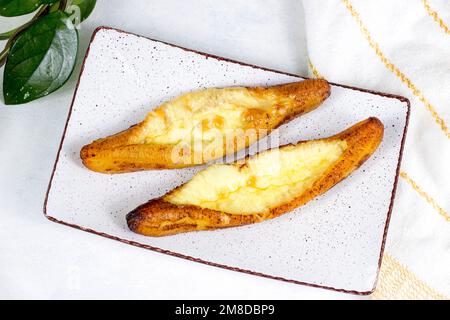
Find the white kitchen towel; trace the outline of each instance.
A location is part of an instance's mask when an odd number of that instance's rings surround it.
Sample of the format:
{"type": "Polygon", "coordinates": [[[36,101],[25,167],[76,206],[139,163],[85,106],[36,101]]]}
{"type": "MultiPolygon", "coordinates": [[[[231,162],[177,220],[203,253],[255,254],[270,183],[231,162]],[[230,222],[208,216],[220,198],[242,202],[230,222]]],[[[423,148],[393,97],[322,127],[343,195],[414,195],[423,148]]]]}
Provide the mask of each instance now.
{"type": "Polygon", "coordinates": [[[373,296],[379,298],[441,298],[450,297],[450,123],[450,11],[450,0],[379,0],[375,1],[361,0],[304,0],[306,38],[312,76],[322,76],[330,81],[406,96],[411,101],[411,115],[398,188],[386,245],[386,253],[381,272],[378,289],[373,296]]]}

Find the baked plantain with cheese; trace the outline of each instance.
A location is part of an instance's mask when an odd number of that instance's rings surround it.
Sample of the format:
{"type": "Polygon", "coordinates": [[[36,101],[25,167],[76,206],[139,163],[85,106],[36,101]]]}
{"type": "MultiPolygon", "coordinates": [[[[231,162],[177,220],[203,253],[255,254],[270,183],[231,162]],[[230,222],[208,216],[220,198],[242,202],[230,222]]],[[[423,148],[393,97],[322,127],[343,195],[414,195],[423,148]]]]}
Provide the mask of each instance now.
{"type": "Polygon", "coordinates": [[[83,164],[91,170],[110,174],[152,169],[162,169],[179,168],[197,165],[234,153],[249,146],[285,122],[297,116],[308,112],[319,106],[330,95],[330,87],[327,81],[318,79],[267,87],[232,87],[219,89],[213,88],[185,94],[163,104],[149,113],[144,121],[120,133],[93,142],[83,147],[80,154],[83,164]]]}
{"type": "Polygon", "coordinates": [[[350,174],[372,155],[382,140],[384,129],[383,124],[376,118],[369,118],[334,136],[324,139],[305,141],[260,153],[250,158],[246,158],[243,163],[223,164],[215,164],[196,174],[191,180],[160,198],[152,200],[129,213],[126,218],[129,228],[134,232],[148,236],[164,236],[191,231],[208,230],[231,227],[260,222],[277,217],[302,205],[328,190],[350,174]]]}

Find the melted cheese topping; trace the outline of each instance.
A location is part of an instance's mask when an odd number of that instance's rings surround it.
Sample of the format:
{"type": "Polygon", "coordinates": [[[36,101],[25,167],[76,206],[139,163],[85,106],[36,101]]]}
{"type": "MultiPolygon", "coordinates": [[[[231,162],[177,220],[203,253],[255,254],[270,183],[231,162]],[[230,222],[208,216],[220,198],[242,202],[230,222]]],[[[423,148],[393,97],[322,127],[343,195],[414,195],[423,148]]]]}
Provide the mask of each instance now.
{"type": "Polygon", "coordinates": [[[166,201],[178,205],[194,205],[233,214],[249,214],[262,213],[291,201],[300,195],[311,186],[342,154],[347,146],[346,141],[312,141],[295,146],[289,146],[264,152],[246,161],[245,165],[234,164],[230,165],[224,164],[214,165],[198,173],[192,180],[163,198],[166,201]]]}
{"type": "Polygon", "coordinates": [[[236,129],[245,129],[244,124],[248,111],[254,109],[264,111],[268,111],[275,102],[275,98],[270,95],[261,96],[252,94],[247,88],[234,88],[218,89],[212,88],[183,95],[162,105],[155,110],[149,113],[145,121],[145,143],[168,144],[177,144],[181,142],[186,142],[189,144],[194,141],[211,142],[217,138],[218,131],[222,134],[228,133],[236,129]]]}

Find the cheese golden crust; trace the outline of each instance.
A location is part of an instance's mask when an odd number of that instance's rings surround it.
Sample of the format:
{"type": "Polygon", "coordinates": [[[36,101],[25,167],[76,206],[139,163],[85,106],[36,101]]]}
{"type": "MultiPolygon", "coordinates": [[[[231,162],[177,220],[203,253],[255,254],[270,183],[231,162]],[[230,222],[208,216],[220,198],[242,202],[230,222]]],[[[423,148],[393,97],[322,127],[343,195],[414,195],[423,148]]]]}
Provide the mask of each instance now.
{"type": "Polygon", "coordinates": [[[300,142],[295,145],[284,146],[279,149],[266,151],[252,158],[247,158],[243,164],[215,165],[200,172],[189,182],[173,190],[161,198],[152,200],[138,207],[127,215],[127,224],[132,231],[148,236],[166,236],[184,232],[217,229],[255,223],[274,218],[292,210],[304,204],[323,193],[348,176],[373,154],[382,140],[384,129],[383,124],[376,118],[369,118],[334,136],[324,139],[300,142]],[[287,163],[281,159],[281,170],[272,171],[274,154],[288,159],[287,163]],[[222,169],[224,174],[218,179],[209,178],[218,175],[222,169]]]}
{"type": "Polygon", "coordinates": [[[144,121],[120,133],[96,141],[82,148],[80,155],[84,165],[94,171],[106,173],[118,173],[154,169],[180,168],[197,165],[234,153],[249,146],[282,124],[297,116],[308,112],[319,106],[330,95],[330,85],[324,80],[316,79],[264,88],[260,87],[249,88],[237,87],[218,89],[208,89],[185,94],[165,103],[149,113],[144,121]]]}

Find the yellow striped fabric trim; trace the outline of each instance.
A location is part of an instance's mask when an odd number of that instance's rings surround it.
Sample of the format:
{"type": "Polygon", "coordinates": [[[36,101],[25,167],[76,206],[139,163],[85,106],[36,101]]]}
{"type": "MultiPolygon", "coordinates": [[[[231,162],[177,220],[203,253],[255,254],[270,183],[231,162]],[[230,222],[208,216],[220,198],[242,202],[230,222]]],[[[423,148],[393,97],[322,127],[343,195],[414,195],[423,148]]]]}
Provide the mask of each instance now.
{"type": "Polygon", "coordinates": [[[310,59],[308,57],[308,66],[315,78],[322,79],[324,78],[319,72],[316,68],[312,63],[310,59]]]}
{"type": "Polygon", "coordinates": [[[446,124],[443,118],[439,116],[435,109],[422,93],[412,82],[407,76],[403,73],[384,55],[379,46],[377,42],[374,41],[369,32],[367,28],[362,21],[358,12],[354,9],[349,0],[342,0],[348,10],[354,18],[358,24],[361,31],[365,37],[368,42],[370,46],[386,67],[389,70],[395,74],[404,83],[405,83],[415,96],[424,104],[426,108],[431,114],[435,121],[439,126],[446,136],[448,138],[450,138],[450,133],[446,124]]]}
{"type": "MultiPolygon", "coordinates": [[[[433,207],[445,220],[450,222],[450,216],[442,207],[438,205],[436,201],[419,186],[415,181],[410,178],[408,174],[404,171],[400,171],[400,177],[404,179],[413,189],[433,207]]],[[[313,75],[317,78],[324,78],[313,64],[309,58],[308,61],[308,65],[313,75]]]]}
{"type": "Polygon", "coordinates": [[[439,293],[421,280],[413,273],[391,256],[385,252],[380,272],[377,287],[371,297],[378,300],[407,299],[448,300],[448,298],[439,293]]]}
{"type": "Polygon", "coordinates": [[[422,0],[422,2],[425,8],[429,15],[433,18],[435,22],[437,22],[439,26],[443,29],[446,34],[450,35],[450,30],[446,24],[444,22],[439,16],[437,12],[431,8],[427,0],[422,0]]]}
{"type": "Polygon", "coordinates": [[[404,171],[400,171],[400,176],[408,182],[413,189],[423,198],[436,210],[437,210],[440,215],[444,217],[445,220],[450,222],[450,216],[442,207],[438,205],[436,201],[418,186],[416,182],[410,178],[408,174],[404,171]]]}

